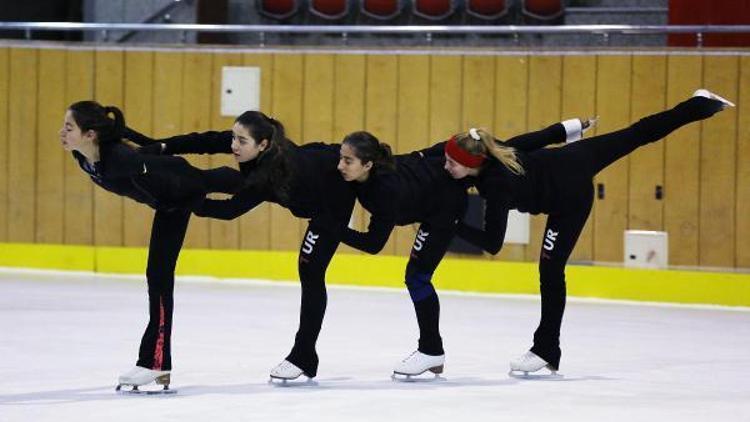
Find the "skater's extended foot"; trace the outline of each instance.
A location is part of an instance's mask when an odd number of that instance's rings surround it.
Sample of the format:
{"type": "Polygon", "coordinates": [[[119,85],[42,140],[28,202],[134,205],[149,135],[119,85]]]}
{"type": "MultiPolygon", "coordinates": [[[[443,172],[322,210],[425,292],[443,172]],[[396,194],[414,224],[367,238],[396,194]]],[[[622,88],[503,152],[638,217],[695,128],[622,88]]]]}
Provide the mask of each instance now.
{"type": "Polygon", "coordinates": [[[288,361],[284,360],[270,371],[270,376],[272,379],[285,380],[293,380],[299,377],[304,374],[304,371],[295,365],[288,361]]]}
{"type": "Polygon", "coordinates": [[[119,377],[118,382],[120,386],[135,386],[135,387],[148,384],[155,382],[160,385],[168,386],[170,382],[170,371],[154,370],[138,366],[135,367],[119,377]]]}
{"type": "Polygon", "coordinates": [[[444,368],[445,354],[435,356],[431,355],[428,355],[418,351],[414,351],[414,352],[397,364],[394,369],[394,374],[401,375],[412,376],[419,375],[427,371],[429,371],[435,374],[441,374],[444,368]]]}
{"type": "Polygon", "coordinates": [[[693,97],[703,97],[718,101],[722,104],[722,109],[730,107],[735,107],[734,103],[716,94],[711,92],[706,89],[698,89],[693,93],[693,97]]]}

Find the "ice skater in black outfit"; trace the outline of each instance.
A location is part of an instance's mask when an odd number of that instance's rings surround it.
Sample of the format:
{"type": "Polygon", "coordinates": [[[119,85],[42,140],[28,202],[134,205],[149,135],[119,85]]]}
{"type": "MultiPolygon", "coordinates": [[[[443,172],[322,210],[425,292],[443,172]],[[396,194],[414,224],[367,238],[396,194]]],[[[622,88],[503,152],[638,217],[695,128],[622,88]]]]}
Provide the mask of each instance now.
{"type": "Polygon", "coordinates": [[[456,179],[468,178],[487,202],[484,229],[461,225],[458,231],[459,236],[493,254],[499,252],[504,238],[508,210],[514,209],[535,214],[543,213],[549,215],[544,232],[539,264],[541,299],[541,319],[529,351],[510,363],[511,374],[534,372],[546,367],[554,372],[559,368],[561,353],[559,342],[561,324],[566,300],[566,288],[564,270],[569,256],[588,217],[593,201],[593,177],[610,164],[641,146],[659,140],[684,125],[710,117],[732,103],[704,90],[697,90],[693,97],[666,111],[645,117],[625,129],[597,136],[558,148],[537,150],[528,154],[498,145],[490,134],[482,130],[472,129],[467,133],[458,134],[442,145],[446,159],[446,170],[456,179]]]}
{"type": "Polygon", "coordinates": [[[395,374],[408,376],[417,375],[429,370],[435,373],[442,373],[444,362],[444,351],[439,329],[439,299],[431,281],[434,271],[442,259],[464,213],[466,205],[466,185],[462,182],[453,180],[443,170],[443,157],[426,157],[416,152],[392,157],[389,145],[380,142],[369,132],[356,132],[347,136],[342,143],[338,168],[344,180],[354,182],[357,197],[363,207],[371,213],[367,232],[360,232],[346,228],[341,242],[374,255],[381,251],[394,227],[420,223],[405,272],[405,282],[415,309],[419,330],[418,349],[398,364],[394,370],[395,374]]]}
{"type": "MultiPolygon", "coordinates": [[[[327,302],[325,273],[351,215],[355,200],[352,186],[341,178],[336,168],[339,158],[338,147],[315,143],[298,146],[285,137],[283,124],[256,111],[248,111],[238,117],[231,131],[194,133],[159,140],[161,154],[216,153],[232,153],[239,163],[241,173],[245,179],[244,187],[231,198],[224,200],[206,200],[194,211],[196,215],[227,220],[236,218],[266,201],[276,203],[290,210],[294,216],[310,220],[300,248],[298,267],[302,290],[299,328],[291,351],[284,361],[271,370],[271,378],[285,380],[295,379],[304,374],[309,378],[316,377],[319,362],[315,347],[322,324],[327,302]]],[[[130,129],[127,137],[144,141],[143,136],[130,129]]]]}
{"type": "MultiPolygon", "coordinates": [[[[371,215],[367,231],[361,232],[347,228],[344,232],[342,242],[357,249],[373,254],[381,251],[394,227],[420,223],[405,272],[405,281],[415,309],[419,330],[418,349],[396,365],[394,374],[409,377],[427,372],[442,373],[445,359],[445,355],[439,329],[439,299],[431,280],[435,270],[444,256],[465,212],[467,196],[465,182],[453,180],[444,170],[445,158],[441,147],[438,154],[425,154],[421,152],[392,156],[390,148],[368,132],[356,132],[345,137],[340,149],[339,170],[346,181],[354,182],[357,199],[371,215]]],[[[543,130],[511,138],[506,144],[524,149],[537,149],[554,142],[560,142],[580,134],[580,122],[578,133],[566,132],[566,125],[557,124],[543,130]]],[[[573,121],[564,122],[570,126],[573,121]]]]}
{"type": "Polygon", "coordinates": [[[104,107],[92,100],[73,103],[66,112],[63,126],[59,132],[63,149],[71,152],[83,171],[99,186],[118,195],[125,196],[155,209],[148,257],[147,276],[150,318],[141,342],[138,360],[135,367],[119,377],[119,384],[137,387],[154,381],[167,387],[170,381],[171,361],[171,335],[173,306],[174,272],[187,227],[191,210],[199,206],[209,191],[233,192],[241,186],[242,178],[235,170],[226,167],[208,171],[197,170],[180,157],[162,157],[144,154],[121,141],[125,123],[121,111],[115,107],[104,107]]]}

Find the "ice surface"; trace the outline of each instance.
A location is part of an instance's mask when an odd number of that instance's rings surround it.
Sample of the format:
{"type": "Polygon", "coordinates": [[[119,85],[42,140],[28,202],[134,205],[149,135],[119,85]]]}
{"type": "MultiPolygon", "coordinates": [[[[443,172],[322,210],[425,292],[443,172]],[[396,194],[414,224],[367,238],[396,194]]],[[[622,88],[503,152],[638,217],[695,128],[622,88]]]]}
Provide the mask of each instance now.
{"type": "Polygon", "coordinates": [[[318,421],[454,421],[458,420],[565,421],[697,421],[750,420],[750,313],[748,309],[660,306],[569,300],[563,327],[561,381],[520,380],[508,377],[508,360],[528,349],[539,315],[538,298],[466,295],[441,292],[442,330],[447,356],[443,381],[404,383],[390,380],[393,364],[416,348],[416,320],[406,291],[329,287],[328,311],[318,347],[321,362],[316,386],[280,387],[267,384],[269,370],[284,358],[291,347],[298,320],[299,289],[296,283],[239,283],[230,281],[178,279],[175,298],[172,387],[180,391],[175,396],[121,396],[113,391],[118,374],[133,367],[146,317],[146,288],[142,278],[0,270],[0,421],[237,421],[241,420],[318,421]]]}

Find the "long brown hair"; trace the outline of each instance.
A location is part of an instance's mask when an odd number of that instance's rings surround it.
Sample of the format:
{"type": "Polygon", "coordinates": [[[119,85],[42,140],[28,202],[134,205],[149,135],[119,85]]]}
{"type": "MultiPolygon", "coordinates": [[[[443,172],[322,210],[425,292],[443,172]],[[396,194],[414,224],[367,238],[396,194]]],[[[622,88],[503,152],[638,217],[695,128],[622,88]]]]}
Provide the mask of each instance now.
{"type": "Polygon", "coordinates": [[[492,155],[513,173],[519,175],[524,174],[524,169],[518,159],[514,148],[502,145],[490,132],[483,128],[479,128],[454,135],[458,146],[473,155],[492,155]],[[474,132],[480,139],[478,140],[473,137],[471,132],[474,132]]]}
{"type": "Polygon", "coordinates": [[[289,149],[293,146],[293,142],[286,137],[283,124],[259,111],[246,111],[236,118],[235,122],[246,128],[256,142],[260,142],[264,139],[268,141],[268,146],[258,157],[254,159],[255,163],[239,166],[243,168],[252,165],[253,169],[246,174],[246,186],[264,190],[269,190],[284,202],[288,201],[291,188],[293,169],[289,159],[289,149]]]}

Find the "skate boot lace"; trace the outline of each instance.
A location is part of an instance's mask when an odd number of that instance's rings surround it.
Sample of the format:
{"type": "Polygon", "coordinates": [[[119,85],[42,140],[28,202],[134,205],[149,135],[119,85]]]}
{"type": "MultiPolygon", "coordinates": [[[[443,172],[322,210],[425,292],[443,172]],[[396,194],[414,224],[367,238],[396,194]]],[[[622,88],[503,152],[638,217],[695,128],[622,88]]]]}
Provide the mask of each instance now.
{"type": "Polygon", "coordinates": [[[534,352],[528,351],[523,355],[522,354],[520,361],[523,363],[527,363],[534,360],[538,357],[533,353],[534,352]]]}
{"type": "Polygon", "coordinates": [[[407,357],[402,360],[403,363],[405,363],[411,360],[416,357],[416,356],[419,352],[420,351],[416,350],[413,352],[407,357]]]}

